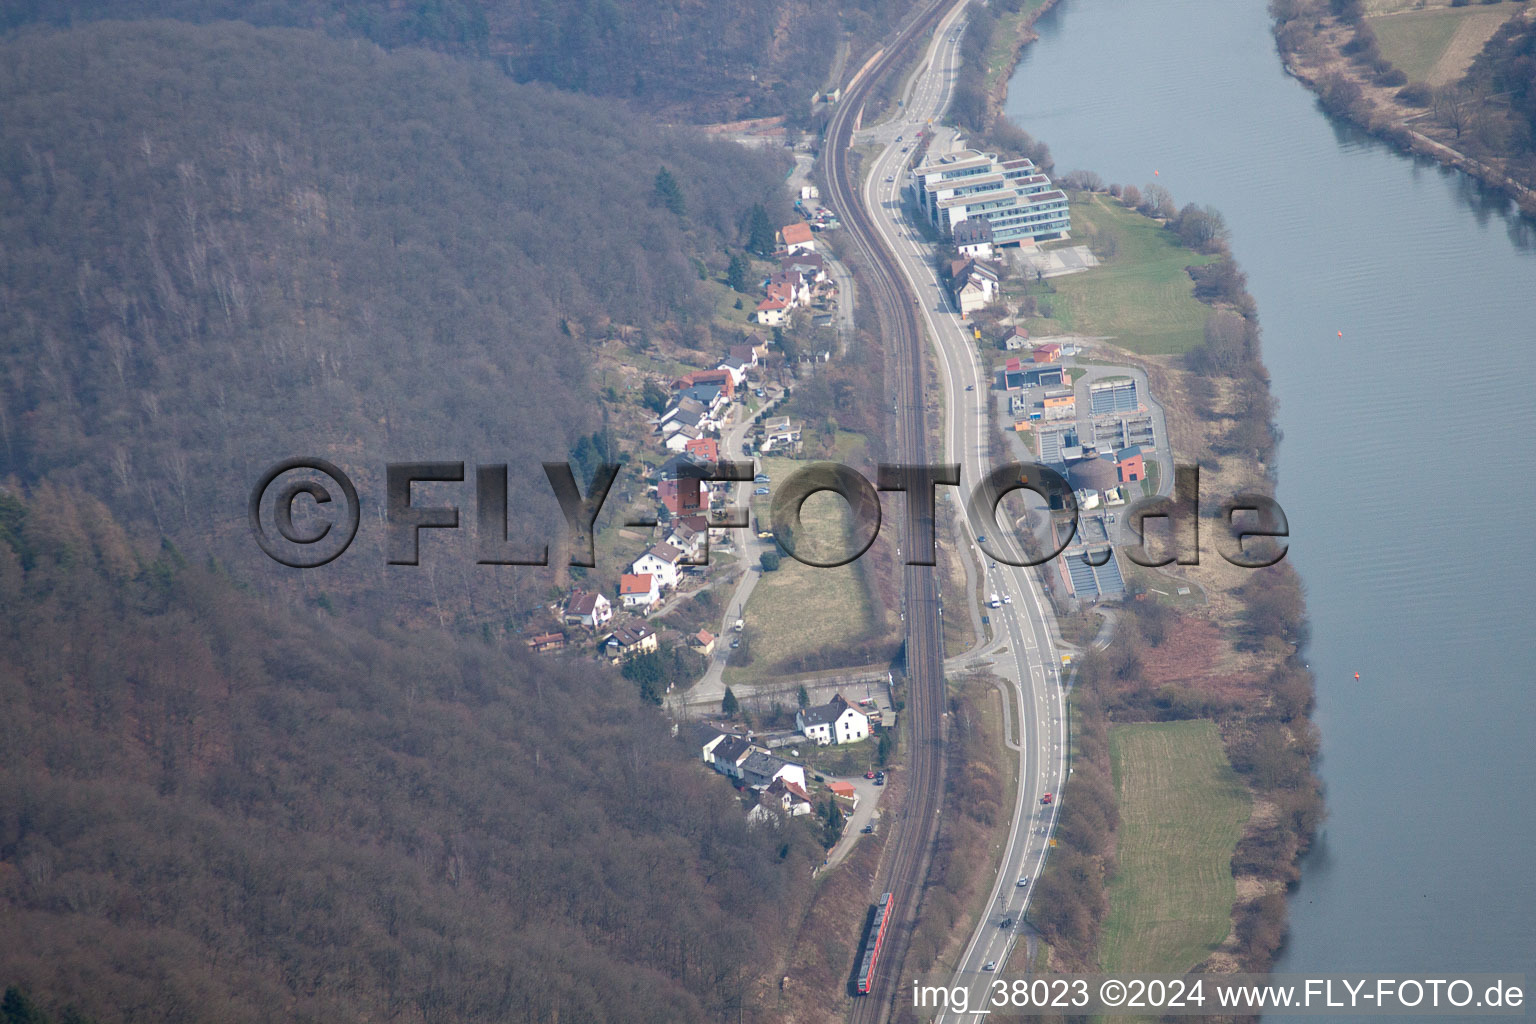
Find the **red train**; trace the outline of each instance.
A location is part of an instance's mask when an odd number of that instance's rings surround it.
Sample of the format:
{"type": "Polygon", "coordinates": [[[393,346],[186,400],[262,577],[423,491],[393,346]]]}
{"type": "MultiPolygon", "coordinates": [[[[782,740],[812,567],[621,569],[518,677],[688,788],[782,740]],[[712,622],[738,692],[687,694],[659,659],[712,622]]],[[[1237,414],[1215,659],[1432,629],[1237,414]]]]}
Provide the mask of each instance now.
{"type": "Polygon", "coordinates": [[[864,951],[857,978],[857,994],[862,995],[868,994],[872,990],[875,969],[885,938],[893,901],[891,893],[884,893],[875,905],[876,911],[869,924],[864,943],[864,951]]]}

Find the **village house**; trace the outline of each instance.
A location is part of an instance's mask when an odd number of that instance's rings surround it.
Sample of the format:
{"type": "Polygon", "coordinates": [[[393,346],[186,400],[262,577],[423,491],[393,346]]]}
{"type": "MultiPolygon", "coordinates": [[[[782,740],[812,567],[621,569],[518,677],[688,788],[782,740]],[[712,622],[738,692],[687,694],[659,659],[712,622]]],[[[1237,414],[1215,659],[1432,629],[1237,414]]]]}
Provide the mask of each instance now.
{"type": "Polygon", "coordinates": [[[764,802],[777,805],[783,812],[792,817],[813,813],[813,800],[804,785],[780,777],[772,782],[763,792],[764,802]]]}
{"type": "Polygon", "coordinates": [[[724,735],[713,747],[708,756],[712,767],[718,772],[739,781],[743,778],[742,765],[757,750],[750,741],[743,737],[732,735],[724,735]]]}
{"type": "Polygon", "coordinates": [[[676,519],[667,530],[665,541],[667,545],[678,550],[684,557],[676,564],[683,565],[700,560],[703,555],[707,554],[708,536],[707,526],[694,526],[693,521],[703,519],[698,516],[689,516],[676,519]]]}
{"type": "Polygon", "coordinates": [[[810,303],[811,291],[808,279],[796,270],[778,272],[770,277],[768,285],[768,297],[783,297],[789,300],[792,308],[810,303]]]}
{"type": "Polygon", "coordinates": [[[998,275],[990,267],[973,259],[965,262],[959,273],[951,275],[951,287],[954,303],[964,316],[981,309],[993,302],[999,292],[998,275]]]}
{"type": "Polygon", "coordinates": [[[780,267],[781,271],[797,271],[813,284],[821,283],[829,279],[824,259],[820,254],[813,252],[798,252],[781,260],[780,267]]]}
{"type": "Polygon", "coordinates": [[[770,298],[763,299],[757,306],[755,312],[755,319],[757,323],[766,326],[778,326],[783,324],[787,318],[790,310],[790,304],[783,298],[770,298]]]}
{"type": "Polygon", "coordinates": [[[803,735],[820,745],[852,743],[870,736],[870,717],[836,694],[828,704],[801,709],[796,716],[796,726],[803,735]]]}
{"type": "Polygon", "coordinates": [[[734,390],[738,383],[730,372],[723,368],[704,370],[694,370],[673,383],[674,389],[685,391],[700,385],[714,385],[719,387],[727,401],[734,397],[734,390]]]}
{"type": "Polygon", "coordinates": [[[709,421],[708,412],[704,405],[700,402],[688,397],[676,397],[656,422],[658,431],[665,439],[673,433],[686,427],[690,427],[702,433],[709,421]]]}
{"type": "Polygon", "coordinates": [[[999,340],[1006,351],[1018,351],[1023,349],[1028,342],[1029,334],[1028,330],[1023,327],[1015,325],[1011,325],[1004,328],[999,340]]]}
{"type": "Polygon", "coordinates": [[[711,633],[705,630],[701,630],[688,639],[689,647],[706,657],[713,653],[716,645],[716,637],[711,633]]]}
{"type": "Polygon", "coordinates": [[[992,258],[993,230],[989,221],[979,217],[961,221],[953,228],[953,240],[960,255],[970,257],[992,258]]]}
{"type": "Polygon", "coordinates": [[[656,577],[649,573],[627,573],[621,575],[619,593],[622,604],[627,609],[638,608],[642,610],[648,609],[660,599],[660,587],[656,577]]]}
{"type": "Polygon", "coordinates": [[[713,471],[713,467],[685,453],[668,458],[659,469],[660,477],[657,487],[658,499],[672,516],[682,517],[707,510],[710,500],[710,488],[704,477],[713,471]]]}
{"type": "Polygon", "coordinates": [[[664,590],[674,588],[678,581],[678,567],[683,558],[683,552],[670,544],[665,542],[655,546],[635,560],[631,565],[631,574],[648,574],[654,577],[659,587],[664,590]]]}
{"type": "Polygon", "coordinates": [[[790,255],[799,252],[813,252],[815,248],[814,238],[810,227],[802,221],[783,226],[778,233],[781,244],[790,255]]]}
{"type": "Polygon", "coordinates": [[[654,652],[659,649],[659,641],[655,632],[643,622],[632,621],[619,626],[604,642],[604,649],[615,664],[643,654],[654,652]]]}
{"type": "Polygon", "coordinates": [[[776,417],[764,421],[764,431],[763,438],[758,447],[760,452],[782,450],[797,451],[801,442],[801,425],[793,421],[788,417],[776,417]]]}
{"type": "Polygon", "coordinates": [[[563,633],[555,632],[548,632],[531,637],[525,640],[525,646],[531,653],[552,653],[563,649],[566,645],[566,639],[563,633]]]}
{"type": "Polygon", "coordinates": [[[708,463],[717,463],[719,459],[719,445],[717,440],[713,438],[700,438],[688,443],[684,449],[687,455],[699,462],[708,463]]]}
{"type": "Polygon", "coordinates": [[[681,453],[686,451],[690,445],[704,438],[704,432],[697,427],[689,426],[683,426],[666,435],[662,445],[667,451],[681,453]]]}
{"type": "Polygon", "coordinates": [[[602,593],[577,589],[572,592],[566,603],[562,620],[565,625],[580,625],[595,631],[605,626],[612,619],[612,605],[602,593]]]}

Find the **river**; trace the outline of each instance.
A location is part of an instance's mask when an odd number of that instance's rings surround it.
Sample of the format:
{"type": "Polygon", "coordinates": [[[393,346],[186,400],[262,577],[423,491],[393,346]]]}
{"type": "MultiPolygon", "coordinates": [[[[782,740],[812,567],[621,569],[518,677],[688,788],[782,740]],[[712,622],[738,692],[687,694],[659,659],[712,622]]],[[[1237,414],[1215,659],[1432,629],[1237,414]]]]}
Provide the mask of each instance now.
{"type": "Polygon", "coordinates": [[[1259,308],[1282,430],[1279,497],[1292,527],[1291,557],[1305,580],[1313,631],[1308,657],[1318,679],[1318,712],[1330,817],[1291,901],[1291,937],[1277,971],[1529,971],[1536,967],[1536,799],[1536,698],[1532,692],[1536,621],[1536,229],[1462,175],[1404,156],[1324,116],[1309,92],[1282,72],[1262,0],[1067,0],[1044,17],[1011,82],[1007,111],[1012,119],[1051,146],[1058,170],[1091,169],[1110,182],[1163,184],[1179,203],[1212,204],[1224,213],[1259,308]]]}

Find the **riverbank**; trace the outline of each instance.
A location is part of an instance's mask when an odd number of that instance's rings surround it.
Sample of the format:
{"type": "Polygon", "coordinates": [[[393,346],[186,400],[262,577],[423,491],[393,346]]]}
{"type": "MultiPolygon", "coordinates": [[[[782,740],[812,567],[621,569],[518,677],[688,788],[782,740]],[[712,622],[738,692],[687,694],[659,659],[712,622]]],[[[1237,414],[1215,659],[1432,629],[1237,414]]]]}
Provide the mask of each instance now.
{"type": "MultiPolygon", "coordinates": [[[[1467,174],[1514,201],[1526,214],[1536,214],[1536,165],[1499,152],[1502,127],[1498,124],[1499,110],[1491,97],[1478,97],[1458,82],[1465,66],[1456,68],[1452,81],[1432,87],[1422,82],[1410,83],[1407,75],[1380,54],[1366,19],[1333,13],[1329,7],[1295,3],[1280,12],[1272,27],[1284,70],[1316,95],[1324,109],[1407,153],[1425,157],[1467,174]]],[[[1523,12],[1511,15],[1515,18],[1528,17],[1523,12]]]]}

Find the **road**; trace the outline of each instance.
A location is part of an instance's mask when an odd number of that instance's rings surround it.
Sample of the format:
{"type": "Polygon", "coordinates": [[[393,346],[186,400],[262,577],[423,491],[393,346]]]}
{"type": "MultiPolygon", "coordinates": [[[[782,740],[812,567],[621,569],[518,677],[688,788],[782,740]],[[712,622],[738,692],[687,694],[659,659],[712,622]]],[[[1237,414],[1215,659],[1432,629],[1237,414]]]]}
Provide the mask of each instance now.
{"type": "MultiPolygon", "coordinates": [[[[907,713],[911,729],[908,787],[903,812],[885,826],[895,830],[877,885],[893,894],[892,921],[869,998],[856,999],[849,1018],[857,1024],[878,1024],[888,1017],[895,996],[906,989],[894,973],[910,941],[938,823],[943,784],[943,740],[945,701],[941,615],[938,582],[932,567],[908,566],[903,568],[907,713]]],[[[940,0],[919,12],[888,47],[858,71],[849,84],[828,125],[823,154],[830,206],[842,216],[846,238],[864,254],[860,296],[876,313],[896,387],[895,452],[903,463],[928,462],[925,345],[911,299],[903,293],[894,261],[874,216],[857,193],[858,179],[849,158],[854,126],[875,86],[909,59],[912,46],[941,18],[953,18],[960,8],[949,0],[940,0]]],[[[914,524],[908,523],[905,548],[910,551],[914,524]]]]}
{"type": "MultiPolygon", "coordinates": [[[[1022,553],[1009,530],[965,519],[962,543],[987,565],[985,591],[1006,595],[1009,603],[988,612],[1006,652],[996,658],[992,670],[1010,681],[1020,722],[1017,732],[1018,780],[1014,815],[988,905],[957,966],[953,984],[982,985],[990,976],[983,968],[1006,963],[1046,857],[1060,804],[1041,805],[1044,793],[1059,793],[1066,774],[1066,722],[1052,614],[1033,570],[992,562],[974,547],[976,535],[988,535],[990,544],[1021,561],[1022,553]],[[1015,926],[1005,930],[998,925],[1011,918],[1015,926]]],[[[940,117],[948,105],[958,62],[962,9],[954,8],[934,35],[924,70],[915,78],[903,117],[859,134],[860,145],[888,142],[865,176],[860,205],[871,212],[879,249],[917,303],[911,306],[934,345],[946,399],[945,434],[947,461],[961,463],[961,493],[967,493],[990,467],[987,408],[993,382],[985,376],[970,335],[941,288],[931,247],[917,239],[902,218],[901,194],[913,154],[895,142],[940,117]]]]}

